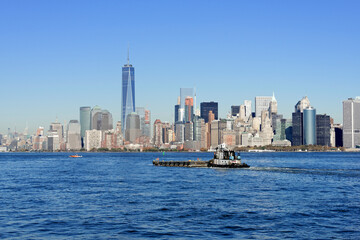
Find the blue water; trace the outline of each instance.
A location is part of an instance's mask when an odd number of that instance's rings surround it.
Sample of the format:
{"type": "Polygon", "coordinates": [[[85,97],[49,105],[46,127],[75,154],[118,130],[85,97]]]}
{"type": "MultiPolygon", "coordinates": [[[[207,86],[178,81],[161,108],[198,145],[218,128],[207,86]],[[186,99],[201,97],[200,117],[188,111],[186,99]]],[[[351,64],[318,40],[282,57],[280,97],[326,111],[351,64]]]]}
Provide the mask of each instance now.
{"type": "Polygon", "coordinates": [[[360,154],[354,153],[242,153],[243,161],[251,165],[251,169],[202,169],[154,167],[151,161],[158,157],[166,160],[211,159],[211,153],[165,153],[164,157],[159,153],[83,153],[84,158],[72,159],[65,153],[0,153],[0,239],[170,239],[175,238],[190,239],[222,239],[226,238],[247,239],[360,239],[360,154]]]}

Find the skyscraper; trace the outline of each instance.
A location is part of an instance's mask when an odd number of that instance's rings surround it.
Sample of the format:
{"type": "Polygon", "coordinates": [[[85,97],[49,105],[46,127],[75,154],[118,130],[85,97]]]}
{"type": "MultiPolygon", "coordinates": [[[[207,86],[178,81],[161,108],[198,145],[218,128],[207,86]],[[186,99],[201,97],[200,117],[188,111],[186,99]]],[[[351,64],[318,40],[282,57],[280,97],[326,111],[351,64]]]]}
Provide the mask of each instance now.
{"type": "Polygon", "coordinates": [[[90,129],[102,130],[101,129],[101,125],[102,111],[100,107],[99,106],[95,106],[91,111],[90,125],[90,129]]]}
{"type": "Polygon", "coordinates": [[[134,112],[127,115],[126,126],[125,136],[125,140],[130,142],[133,143],[141,136],[140,123],[140,119],[139,115],[134,112]]]}
{"type": "Polygon", "coordinates": [[[185,117],[184,121],[186,122],[189,121],[193,121],[194,109],[193,102],[193,98],[191,97],[186,97],[185,100],[185,117]]]}
{"type": "Polygon", "coordinates": [[[330,146],[330,133],[331,129],[330,116],[329,116],[325,114],[319,114],[317,115],[316,116],[316,131],[317,145],[328,146],[330,146]]]}
{"type": "Polygon", "coordinates": [[[209,119],[209,111],[213,111],[211,112],[213,113],[215,118],[213,119],[217,120],[218,118],[218,103],[216,102],[202,102],[200,105],[201,116],[205,121],[207,123],[209,119]]]}
{"type": "Polygon", "coordinates": [[[129,54],[128,52],[127,65],[126,63],[122,69],[122,114],[121,118],[123,131],[124,133],[124,129],[127,125],[126,120],[127,122],[127,115],[133,112],[135,112],[135,79],[134,68],[129,62],[129,54]]]}
{"type": "Polygon", "coordinates": [[[80,150],[81,148],[81,128],[79,123],[78,120],[70,120],[70,121],[67,127],[67,144],[66,148],[69,150],[80,150]]]}
{"type": "Polygon", "coordinates": [[[90,130],[91,126],[90,124],[91,112],[91,107],[87,106],[83,107],[80,107],[80,116],[81,134],[81,135],[82,140],[85,136],[85,132],[86,130],[90,130]]]}
{"type": "Polygon", "coordinates": [[[244,100],[245,112],[245,117],[250,117],[252,115],[251,104],[251,100],[244,100]]]}
{"type": "Polygon", "coordinates": [[[113,129],[113,121],[112,114],[107,110],[102,110],[99,106],[95,106],[91,111],[90,116],[91,114],[90,123],[90,127],[91,129],[102,130],[109,130],[113,129]]]}
{"type": "Polygon", "coordinates": [[[304,145],[315,145],[317,144],[316,140],[316,109],[315,109],[311,106],[303,110],[303,141],[304,145]]]}
{"type": "Polygon", "coordinates": [[[304,120],[303,111],[306,108],[310,107],[310,102],[307,96],[301,99],[295,106],[295,111],[292,115],[292,145],[295,146],[303,145],[304,144],[304,140],[303,136],[304,132],[303,125],[304,120]]]}
{"type": "Polygon", "coordinates": [[[255,116],[257,117],[261,117],[261,114],[263,110],[269,111],[270,109],[270,102],[272,101],[273,97],[269,96],[258,96],[256,97],[255,98],[255,116]]]}
{"type": "Polygon", "coordinates": [[[347,100],[343,101],[343,146],[346,148],[354,148],[358,145],[360,145],[360,97],[355,98],[357,99],[350,98],[347,100]]]}
{"type": "Polygon", "coordinates": [[[233,116],[237,116],[238,113],[239,115],[240,110],[240,106],[238,105],[235,106],[234,104],[232,107],[231,105],[231,115],[233,116]]]}

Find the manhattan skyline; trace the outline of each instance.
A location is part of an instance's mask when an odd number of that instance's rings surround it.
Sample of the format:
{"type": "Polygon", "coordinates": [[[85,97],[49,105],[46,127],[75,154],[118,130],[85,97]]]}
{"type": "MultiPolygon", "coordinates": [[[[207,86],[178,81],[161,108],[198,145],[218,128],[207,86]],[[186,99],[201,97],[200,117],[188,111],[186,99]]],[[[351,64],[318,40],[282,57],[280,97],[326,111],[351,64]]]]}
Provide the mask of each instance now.
{"type": "Polygon", "coordinates": [[[149,2],[143,1],[132,2],[109,1],[103,3],[92,1],[61,2],[33,1],[1,1],[0,6],[0,27],[2,31],[0,42],[0,76],[2,87],[2,117],[0,121],[0,133],[6,133],[8,128],[22,132],[27,122],[30,134],[40,125],[46,128],[57,119],[62,123],[79,118],[79,107],[97,105],[112,112],[114,121],[121,120],[121,92],[122,66],[126,64],[127,46],[129,41],[131,46],[131,64],[136,67],[136,106],[144,106],[152,111],[152,119],[173,122],[173,106],[177,103],[178,89],[196,87],[197,108],[201,102],[214,101],[219,102],[219,117],[226,117],[232,105],[238,105],[247,99],[254,101],[256,96],[271,96],[274,90],[278,104],[278,111],[289,119],[297,101],[307,95],[318,112],[329,114],[338,123],[342,123],[342,100],[360,95],[359,45],[360,33],[358,23],[360,19],[356,11],[360,6],[357,1],[334,1],[268,2],[264,1],[252,2],[229,1],[225,5],[218,1],[185,1],[173,3],[162,1],[149,2]],[[124,11],[125,7],[137,11],[130,12],[124,11]]]}

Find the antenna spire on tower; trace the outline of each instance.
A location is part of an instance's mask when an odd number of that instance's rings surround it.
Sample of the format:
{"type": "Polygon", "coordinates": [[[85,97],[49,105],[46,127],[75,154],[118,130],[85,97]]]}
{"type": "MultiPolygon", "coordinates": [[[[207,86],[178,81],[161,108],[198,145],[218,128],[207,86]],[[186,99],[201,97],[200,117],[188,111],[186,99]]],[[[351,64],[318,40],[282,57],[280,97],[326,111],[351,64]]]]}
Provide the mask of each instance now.
{"type": "Polygon", "coordinates": [[[128,47],[127,56],[127,60],[129,66],[129,47],[130,49],[129,44],[128,42],[128,47]]]}

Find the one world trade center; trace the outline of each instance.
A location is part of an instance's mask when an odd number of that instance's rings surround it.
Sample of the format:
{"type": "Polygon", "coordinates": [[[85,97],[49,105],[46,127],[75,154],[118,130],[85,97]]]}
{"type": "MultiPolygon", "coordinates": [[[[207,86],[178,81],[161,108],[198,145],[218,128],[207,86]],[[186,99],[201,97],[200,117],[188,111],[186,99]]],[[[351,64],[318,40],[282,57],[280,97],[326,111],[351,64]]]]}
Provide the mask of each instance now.
{"type": "Polygon", "coordinates": [[[128,52],[127,62],[122,69],[122,115],[121,119],[122,123],[122,130],[123,134],[126,127],[126,121],[127,115],[133,112],[135,112],[135,83],[134,72],[134,68],[129,62],[129,54],[128,52]]]}

